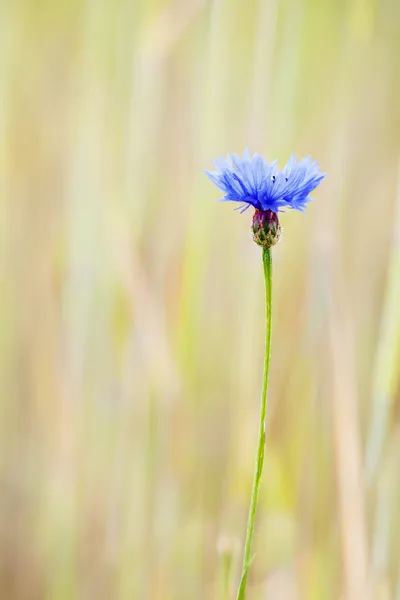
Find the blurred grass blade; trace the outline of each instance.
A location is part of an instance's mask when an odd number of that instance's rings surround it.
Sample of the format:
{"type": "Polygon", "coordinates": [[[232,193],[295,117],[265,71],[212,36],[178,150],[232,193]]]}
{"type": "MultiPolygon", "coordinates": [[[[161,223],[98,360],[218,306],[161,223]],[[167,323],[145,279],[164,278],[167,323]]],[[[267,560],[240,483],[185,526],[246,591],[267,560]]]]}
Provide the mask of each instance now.
{"type": "Polygon", "coordinates": [[[394,226],[392,252],[388,273],[386,293],[384,302],[383,313],[372,380],[372,403],[365,463],[367,481],[371,482],[376,474],[380,461],[385,441],[387,436],[394,396],[399,382],[400,372],[399,366],[400,360],[400,159],[398,165],[398,188],[394,226]]]}

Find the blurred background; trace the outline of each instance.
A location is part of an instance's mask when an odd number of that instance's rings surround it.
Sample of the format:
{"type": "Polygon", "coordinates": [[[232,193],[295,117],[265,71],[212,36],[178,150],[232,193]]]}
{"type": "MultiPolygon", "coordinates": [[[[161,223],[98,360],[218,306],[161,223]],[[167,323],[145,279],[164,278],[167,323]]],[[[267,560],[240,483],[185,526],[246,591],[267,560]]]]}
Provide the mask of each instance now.
{"type": "Polygon", "coordinates": [[[327,174],[306,214],[283,214],[284,239],[274,250],[274,326],[266,456],[248,600],[400,600],[400,28],[399,0],[12,0],[0,4],[0,158],[1,211],[0,378],[0,597],[5,600],[225,600],[235,597],[250,494],[257,434],[264,342],[264,296],[260,250],[250,239],[251,215],[215,201],[221,194],[202,172],[221,154],[249,149],[284,164],[292,152],[317,158],[327,174]]]}

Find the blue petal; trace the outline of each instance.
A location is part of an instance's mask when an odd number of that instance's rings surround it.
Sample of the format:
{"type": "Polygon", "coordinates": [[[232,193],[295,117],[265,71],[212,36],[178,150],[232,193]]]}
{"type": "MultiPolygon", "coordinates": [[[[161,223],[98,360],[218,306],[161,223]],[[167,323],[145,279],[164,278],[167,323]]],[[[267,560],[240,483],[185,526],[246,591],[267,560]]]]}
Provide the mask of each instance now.
{"type": "Polygon", "coordinates": [[[204,170],[204,171],[206,174],[215,185],[221,189],[221,185],[220,176],[216,171],[204,170]]]}
{"type": "Polygon", "coordinates": [[[225,158],[221,157],[214,161],[217,171],[205,171],[210,180],[225,193],[223,200],[239,202],[237,209],[243,211],[248,209],[250,205],[259,209],[278,212],[288,208],[304,211],[307,204],[311,199],[309,193],[317,187],[326,174],[319,172],[318,161],[312,162],[310,155],[298,162],[293,154],[282,171],[278,171],[277,160],[269,165],[258,153],[251,156],[247,148],[241,158],[238,154],[229,155],[225,158]]]}

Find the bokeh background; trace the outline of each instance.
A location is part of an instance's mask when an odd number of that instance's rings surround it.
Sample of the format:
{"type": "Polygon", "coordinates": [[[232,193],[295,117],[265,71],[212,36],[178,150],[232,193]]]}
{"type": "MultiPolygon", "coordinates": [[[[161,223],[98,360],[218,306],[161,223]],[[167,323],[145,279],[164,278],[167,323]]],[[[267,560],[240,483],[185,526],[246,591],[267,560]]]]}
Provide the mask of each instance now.
{"type": "Polygon", "coordinates": [[[0,4],[0,138],[1,232],[0,597],[5,600],[226,600],[234,596],[239,573],[255,453],[264,342],[264,298],[260,250],[250,239],[251,214],[238,215],[230,204],[215,203],[220,194],[203,172],[219,154],[250,149],[284,163],[292,153],[316,157],[327,174],[306,214],[283,214],[284,239],[274,250],[274,326],[266,459],[248,600],[400,600],[400,580],[400,2],[394,0],[5,0],[0,4]]]}

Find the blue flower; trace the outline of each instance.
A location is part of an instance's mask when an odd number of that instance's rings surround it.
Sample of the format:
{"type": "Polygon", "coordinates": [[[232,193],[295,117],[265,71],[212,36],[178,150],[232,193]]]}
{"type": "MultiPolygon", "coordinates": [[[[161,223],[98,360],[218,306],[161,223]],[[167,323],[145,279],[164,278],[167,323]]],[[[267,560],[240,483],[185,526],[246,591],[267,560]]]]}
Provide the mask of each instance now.
{"type": "Polygon", "coordinates": [[[258,153],[251,156],[247,148],[242,158],[235,154],[213,161],[217,171],[205,171],[208,176],[224,194],[222,201],[232,201],[240,203],[239,209],[243,212],[251,206],[260,211],[265,211],[269,210],[276,213],[286,209],[294,209],[304,212],[307,203],[311,200],[309,193],[317,187],[326,174],[320,172],[317,161],[312,162],[310,157],[304,158],[298,162],[293,154],[282,171],[278,170],[277,161],[268,164],[258,153]]]}

